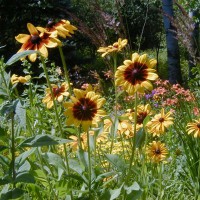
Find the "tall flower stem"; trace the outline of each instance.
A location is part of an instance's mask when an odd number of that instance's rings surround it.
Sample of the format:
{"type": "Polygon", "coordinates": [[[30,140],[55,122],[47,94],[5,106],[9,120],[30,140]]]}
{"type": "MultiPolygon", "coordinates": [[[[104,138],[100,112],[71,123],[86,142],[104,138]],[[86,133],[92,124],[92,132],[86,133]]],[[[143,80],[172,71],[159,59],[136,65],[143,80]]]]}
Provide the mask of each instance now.
{"type": "Polygon", "coordinates": [[[11,151],[12,159],[11,161],[12,171],[13,187],[14,188],[16,187],[15,182],[16,177],[15,164],[15,140],[14,125],[14,114],[12,111],[11,116],[11,151]]]}
{"type": "MultiPolygon", "coordinates": [[[[57,121],[58,123],[59,130],[62,137],[64,137],[63,132],[62,126],[60,120],[57,108],[56,103],[54,96],[54,95],[51,84],[49,78],[48,72],[47,69],[46,64],[43,57],[41,55],[41,59],[43,67],[43,68],[46,78],[48,86],[50,90],[53,102],[55,112],[57,121]]],[[[68,174],[70,173],[69,164],[67,152],[66,146],[67,145],[63,144],[65,156],[66,164],[66,169],[68,174]]],[[[71,194],[71,198],[73,199],[72,192],[71,194]]]]}
{"type": "Polygon", "coordinates": [[[91,199],[91,173],[92,175],[91,170],[92,169],[91,162],[91,156],[90,141],[90,135],[88,130],[87,132],[87,137],[88,151],[88,181],[89,195],[89,199],[91,199]]]}
{"type": "Polygon", "coordinates": [[[118,99],[117,90],[117,86],[115,84],[115,74],[117,67],[117,55],[118,54],[114,53],[113,60],[113,65],[114,63],[113,70],[114,76],[113,80],[114,90],[115,96],[115,100],[114,105],[115,103],[114,114],[114,120],[111,131],[111,140],[110,155],[112,152],[114,141],[115,133],[116,129],[115,126],[116,128],[117,116],[117,105],[118,99]]]}
{"type": "Polygon", "coordinates": [[[63,47],[59,46],[58,47],[61,58],[64,71],[65,79],[68,84],[69,88],[69,92],[71,96],[72,93],[72,89],[70,83],[69,73],[68,72],[66,63],[62,48],[63,47]]]}
{"type": "Polygon", "coordinates": [[[133,163],[134,155],[136,147],[136,133],[137,117],[137,111],[138,97],[137,92],[135,92],[135,96],[134,109],[134,114],[135,112],[134,117],[134,135],[132,139],[132,151],[130,159],[129,167],[126,180],[125,182],[128,183],[131,173],[132,163],[133,163]]]}

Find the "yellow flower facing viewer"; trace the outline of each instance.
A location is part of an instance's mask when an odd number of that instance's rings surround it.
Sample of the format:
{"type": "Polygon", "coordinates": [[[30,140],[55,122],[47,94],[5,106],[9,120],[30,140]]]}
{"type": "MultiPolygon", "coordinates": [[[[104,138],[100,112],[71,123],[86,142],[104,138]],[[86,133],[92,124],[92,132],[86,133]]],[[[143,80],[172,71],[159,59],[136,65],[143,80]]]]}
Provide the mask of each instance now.
{"type": "MultiPolygon", "coordinates": [[[[67,92],[69,88],[68,84],[64,82],[65,83],[62,83],[60,87],[54,84],[51,84],[52,88],[53,95],[55,100],[59,101],[57,102],[62,102],[64,97],[65,96],[69,96],[69,92],[67,92]]],[[[47,88],[46,91],[46,96],[44,97],[42,101],[43,103],[47,104],[47,108],[50,109],[53,105],[53,98],[51,94],[50,88],[47,88]]]]}
{"type": "Polygon", "coordinates": [[[167,148],[166,148],[164,143],[161,143],[159,140],[158,142],[154,141],[152,143],[148,143],[150,144],[146,147],[146,153],[149,159],[153,162],[158,163],[165,160],[168,153],[168,152],[167,148]]]}
{"type": "Polygon", "coordinates": [[[128,92],[129,95],[133,95],[136,92],[144,93],[145,91],[146,90],[151,91],[153,88],[151,81],[157,80],[158,76],[155,69],[151,69],[158,63],[155,59],[148,59],[147,54],[144,54],[140,56],[138,53],[134,53],[131,60],[126,60],[124,61],[124,65],[119,66],[116,71],[115,76],[116,79],[115,84],[118,86],[122,86],[123,89],[128,92]]]}
{"type": "Polygon", "coordinates": [[[120,37],[117,42],[116,42],[112,45],[107,46],[109,47],[100,47],[97,51],[97,52],[102,53],[102,57],[104,57],[108,54],[112,53],[113,52],[118,52],[122,50],[127,44],[128,40],[127,42],[127,39],[123,39],[123,41],[120,37]]]}
{"type": "MultiPolygon", "coordinates": [[[[30,23],[28,23],[27,26],[30,35],[26,34],[20,34],[14,38],[20,43],[22,43],[22,45],[19,51],[17,52],[22,52],[28,50],[32,50],[39,51],[46,59],[48,56],[48,52],[47,48],[53,48],[57,46],[62,43],[56,38],[57,36],[57,31],[55,31],[51,33],[45,32],[46,31],[42,32],[38,31],[36,27],[30,23]]],[[[36,60],[37,56],[37,54],[36,53],[28,55],[29,60],[32,62],[33,62],[36,60]]]]}
{"type": "MultiPolygon", "coordinates": [[[[78,29],[75,26],[71,25],[70,21],[62,19],[58,22],[54,22],[53,20],[49,20],[47,25],[45,29],[49,32],[51,33],[55,31],[57,31],[58,36],[63,37],[61,38],[71,37],[71,34],[74,34],[74,31],[78,29]]],[[[44,28],[40,27],[36,27],[40,30],[41,30],[44,28]]]]}
{"type": "Polygon", "coordinates": [[[87,131],[91,125],[96,123],[99,119],[100,117],[105,115],[105,111],[101,110],[101,108],[104,104],[105,103],[105,99],[100,97],[100,95],[98,95],[94,92],[92,91],[88,91],[77,89],[72,90],[74,91],[75,96],[71,96],[71,102],[65,102],[64,105],[65,109],[66,107],[66,111],[64,113],[67,118],[66,123],[67,125],[71,125],[73,124],[78,127],[78,125],[82,127],[84,131],[87,131]]]}
{"type": "Polygon", "coordinates": [[[187,124],[187,130],[188,134],[193,134],[193,135],[195,138],[200,137],[200,117],[198,120],[194,120],[194,122],[191,122],[187,124]]]}
{"type": "Polygon", "coordinates": [[[146,126],[147,126],[149,132],[153,134],[153,136],[159,136],[164,133],[165,133],[166,129],[171,125],[173,124],[173,117],[172,119],[171,114],[170,110],[169,112],[165,114],[165,112],[163,108],[162,109],[160,114],[156,114],[152,120],[148,122],[146,126]]]}
{"type": "Polygon", "coordinates": [[[23,83],[23,84],[27,82],[31,79],[31,76],[29,75],[22,77],[24,76],[19,76],[15,74],[13,74],[11,78],[11,84],[13,85],[17,83],[23,83]]]}

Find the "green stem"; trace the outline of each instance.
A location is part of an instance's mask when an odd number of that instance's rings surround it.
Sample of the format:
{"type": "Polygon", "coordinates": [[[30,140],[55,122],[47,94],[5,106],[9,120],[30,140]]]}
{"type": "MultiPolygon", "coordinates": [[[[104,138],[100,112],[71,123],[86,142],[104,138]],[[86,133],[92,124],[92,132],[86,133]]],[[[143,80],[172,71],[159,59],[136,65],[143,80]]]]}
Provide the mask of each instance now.
{"type": "Polygon", "coordinates": [[[113,82],[114,86],[115,100],[115,101],[114,105],[115,103],[114,121],[111,129],[111,141],[110,154],[112,153],[114,142],[115,133],[116,129],[115,126],[116,128],[117,116],[117,105],[118,99],[117,90],[117,86],[115,84],[115,74],[117,67],[117,54],[114,54],[113,59],[114,65],[113,69],[114,77],[114,81],[113,79],[114,83],[113,82]]]}
{"type": "Polygon", "coordinates": [[[14,113],[11,113],[11,150],[12,158],[11,162],[12,170],[13,186],[14,189],[16,186],[15,181],[16,177],[15,164],[15,140],[14,125],[14,113]]]}
{"type": "MultiPolygon", "coordinates": [[[[59,116],[56,103],[54,96],[54,95],[50,81],[46,65],[43,57],[41,55],[41,59],[43,67],[43,68],[46,78],[48,86],[50,90],[53,102],[55,112],[57,121],[58,123],[59,130],[62,137],[64,137],[63,131],[59,116]]],[[[68,158],[67,151],[65,144],[63,144],[64,148],[65,155],[66,165],[66,169],[68,174],[70,173],[69,164],[68,158]]],[[[71,199],[73,199],[72,192],[71,193],[71,199]]]]}
{"type": "Polygon", "coordinates": [[[89,194],[89,199],[91,199],[91,168],[92,170],[91,161],[91,157],[90,142],[90,135],[88,130],[87,132],[87,137],[88,151],[88,180],[89,184],[88,182],[89,194]]]}
{"type": "Polygon", "coordinates": [[[134,157],[134,155],[136,147],[136,133],[137,117],[137,100],[138,102],[137,92],[135,92],[135,98],[134,113],[135,113],[134,116],[134,135],[132,139],[132,151],[130,160],[129,167],[126,180],[125,183],[127,184],[130,178],[132,165],[134,157]]]}
{"type": "Polygon", "coordinates": [[[62,48],[61,46],[58,46],[59,51],[61,58],[62,63],[64,71],[65,79],[68,84],[69,88],[69,92],[71,96],[72,93],[72,89],[70,83],[69,73],[68,72],[66,63],[62,48]]]}

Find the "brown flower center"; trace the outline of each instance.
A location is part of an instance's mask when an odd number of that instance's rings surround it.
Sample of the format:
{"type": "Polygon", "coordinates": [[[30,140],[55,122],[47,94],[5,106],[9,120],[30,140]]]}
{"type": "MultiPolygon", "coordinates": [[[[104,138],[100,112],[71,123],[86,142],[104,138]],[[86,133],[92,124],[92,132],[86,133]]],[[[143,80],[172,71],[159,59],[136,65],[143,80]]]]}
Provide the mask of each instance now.
{"type": "Polygon", "coordinates": [[[39,44],[41,40],[42,39],[38,36],[40,35],[32,35],[31,38],[31,42],[34,44],[39,44]]]}
{"type": "Polygon", "coordinates": [[[64,92],[64,88],[60,87],[56,87],[58,88],[52,88],[54,96],[55,97],[59,95],[60,93],[64,92]]]}
{"type": "Polygon", "coordinates": [[[161,154],[161,153],[160,149],[156,149],[155,152],[155,154],[159,154],[157,155],[161,154]]]}
{"type": "Polygon", "coordinates": [[[161,117],[159,120],[160,123],[164,122],[164,118],[161,117]]]}
{"type": "Polygon", "coordinates": [[[128,66],[124,73],[124,79],[133,85],[140,84],[142,82],[146,80],[148,73],[147,71],[148,67],[144,64],[146,63],[142,63],[136,62],[128,66]]]}
{"type": "Polygon", "coordinates": [[[73,107],[73,112],[74,118],[79,119],[77,120],[88,121],[92,121],[97,112],[97,104],[95,102],[88,98],[81,98],[73,107]]]}
{"type": "Polygon", "coordinates": [[[200,123],[198,123],[197,126],[200,130],[200,123]]]}
{"type": "Polygon", "coordinates": [[[147,112],[140,112],[137,116],[137,124],[142,124],[147,115],[147,112]]]}

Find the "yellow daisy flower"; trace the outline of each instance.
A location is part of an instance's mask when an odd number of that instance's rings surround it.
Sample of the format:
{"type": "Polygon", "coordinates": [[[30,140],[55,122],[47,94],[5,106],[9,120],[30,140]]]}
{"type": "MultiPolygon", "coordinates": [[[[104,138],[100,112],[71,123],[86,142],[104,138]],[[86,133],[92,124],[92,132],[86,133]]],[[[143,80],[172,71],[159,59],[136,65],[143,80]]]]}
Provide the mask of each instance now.
{"type": "Polygon", "coordinates": [[[167,128],[171,125],[173,124],[173,118],[170,116],[171,114],[170,110],[169,112],[165,114],[163,107],[160,114],[155,115],[153,119],[147,123],[147,127],[149,132],[153,134],[153,136],[159,136],[165,132],[166,128],[167,128]]]}
{"type": "Polygon", "coordinates": [[[149,143],[149,144],[146,148],[146,153],[149,159],[153,162],[158,163],[166,159],[167,153],[168,155],[168,151],[167,148],[165,146],[165,144],[160,142],[161,141],[156,142],[156,141],[151,142],[153,143],[149,143]]]}
{"type": "Polygon", "coordinates": [[[102,53],[102,57],[104,57],[108,54],[114,52],[118,52],[122,50],[127,44],[128,40],[127,39],[123,39],[123,41],[120,37],[117,42],[116,42],[112,45],[107,46],[109,47],[100,47],[97,51],[97,52],[102,53]]]}
{"type": "Polygon", "coordinates": [[[144,93],[146,89],[147,90],[151,91],[153,88],[151,81],[157,80],[158,76],[155,72],[157,71],[153,69],[152,69],[157,63],[158,62],[154,59],[150,59],[150,61],[147,57],[147,53],[140,56],[138,53],[134,53],[131,60],[126,60],[124,61],[124,65],[118,67],[118,68],[115,74],[116,81],[115,82],[117,86],[122,86],[123,89],[127,91],[129,95],[133,95],[136,92],[144,93]]]}
{"type": "MultiPolygon", "coordinates": [[[[47,25],[45,29],[48,31],[46,32],[52,33],[56,31],[57,31],[58,36],[63,37],[61,38],[71,37],[71,34],[74,34],[74,31],[78,29],[75,26],[71,25],[69,21],[63,19],[58,22],[54,22],[53,20],[49,20],[47,25]]],[[[45,28],[40,27],[37,27],[37,29],[41,31],[42,33],[44,29],[45,28]]]]}
{"type": "MultiPolygon", "coordinates": [[[[147,116],[152,114],[151,111],[151,106],[148,104],[144,105],[138,105],[137,108],[137,119],[136,130],[139,130],[142,126],[143,128],[143,122],[147,116]]],[[[130,109],[128,109],[125,115],[128,116],[129,120],[133,122],[134,122],[134,117],[135,113],[134,110],[130,109]]]]}
{"type": "Polygon", "coordinates": [[[17,83],[25,83],[29,81],[31,77],[32,76],[28,75],[23,77],[24,76],[19,76],[15,74],[13,74],[11,78],[11,84],[13,85],[17,83]]]}
{"type": "Polygon", "coordinates": [[[75,98],[74,95],[70,97],[72,102],[65,102],[63,106],[67,109],[64,113],[66,117],[67,115],[67,122],[66,120],[67,125],[71,125],[73,124],[76,126],[82,126],[83,130],[86,131],[88,130],[90,126],[98,120],[100,116],[104,116],[105,112],[104,111],[100,109],[103,105],[105,103],[105,99],[104,98],[100,98],[100,95],[97,95],[95,92],[91,91],[87,91],[78,89],[74,89],[75,98]]]}
{"type": "MultiPolygon", "coordinates": [[[[51,84],[52,88],[53,95],[55,100],[59,101],[57,102],[62,102],[64,97],[65,96],[69,96],[69,92],[66,91],[70,88],[69,87],[67,83],[62,83],[60,87],[54,84],[51,84]]],[[[46,91],[46,95],[43,99],[42,102],[46,104],[47,104],[47,108],[50,109],[53,105],[53,98],[51,94],[50,88],[47,88],[46,91]]]]}
{"type": "MultiPolygon", "coordinates": [[[[33,25],[30,23],[28,23],[27,26],[30,35],[26,34],[20,34],[14,38],[18,41],[18,42],[23,44],[19,51],[17,52],[20,52],[28,50],[33,50],[38,51],[46,58],[48,57],[48,53],[47,48],[53,48],[57,46],[62,43],[56,38],[57,36],[57,31],[55,31],[51,33],[43,32],[39,32],[37,28],[33,25]]],[[[32,62],[33,62],[36,60],[37,56],[37,54],[36,53],[28,55],[29,60],[32,62]]]]}
{"type": "Polygon", "coordinates": [[[188,123],[187,126],[187,130],[188,134],[193,134],[195,138],[200,137],[200,117],[198,120],[194,120],[194,122],[188,123]]]}
{"type": "MultiPolygon", "coordinates": [[[[77,136],[72,135],[68,138],[70,139],[74,140],[73,141],[69,143],[69,144],[73,151],[76,151],[79,147],[79,143],[78,145],[79,141],[77,140],[79,140],[77,136]]],[[[82,149],[85,150],[87,149],[87,135],[86,133],[82,133],[80,137],[80,141],[81,139],[80,144],[82,149]]]]}

